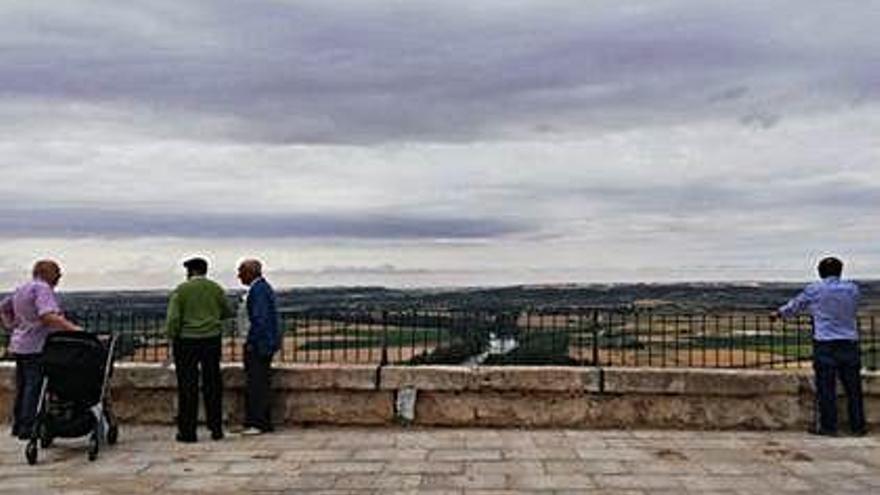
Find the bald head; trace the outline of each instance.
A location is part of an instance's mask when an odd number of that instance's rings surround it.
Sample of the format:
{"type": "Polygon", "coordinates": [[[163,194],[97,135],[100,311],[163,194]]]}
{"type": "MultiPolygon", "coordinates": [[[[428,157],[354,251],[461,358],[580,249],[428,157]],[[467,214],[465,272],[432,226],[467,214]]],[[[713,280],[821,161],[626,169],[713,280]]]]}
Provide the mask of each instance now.
{"type": "Polygon", "coordinates": [[[256,259],[245,259],[239,264],[238,271],[238,277],[244,285],[250,285],[255,280],[262,276],[262,265],[260,261],[256,259]]]}
{"type": "Polygon", "coordinates": [[[61,277],[61,272],[60,265],[53,260],[43,259],[45,260],[39,260],[33,265],[32,274],[33,278],[42,280],[52,286],[56,286],[61,277]]]}

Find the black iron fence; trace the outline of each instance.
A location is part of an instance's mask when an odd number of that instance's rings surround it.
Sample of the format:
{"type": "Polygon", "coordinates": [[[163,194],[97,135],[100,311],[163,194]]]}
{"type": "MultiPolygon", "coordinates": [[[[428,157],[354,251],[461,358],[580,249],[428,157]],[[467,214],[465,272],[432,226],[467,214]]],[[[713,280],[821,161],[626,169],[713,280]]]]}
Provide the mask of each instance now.
{"type": "MultiPolygon", "coordinates": [[[[811,320],[807,317],[772,322],[767,313],[742,312],[691,314],[595,309],[567,308],[563,310],[520,311],[426,310],[379,310],[325,309],[282,313],[283,344],[277,358],[281,362],[314,363],[433,364],[639,366],[717,368],[798,368],[810,366],[812,353],[811,320]]],[[[163,362],[169,358],[169,342],[164,333],[164,314],[160,312],[75,312],[68,315],[91,332],[119,334],[120,357],[130,361],[163,362]]],[[[876,315],[859,315],[863,367],[876,370],[880,364],[880,332],[876,315]]],[[[227,361],[241,360],[245,338],[232,320],[225,323],[223,334],[223,358],[227,361]]],[[[5,354],[7,334],[1,334],[0,353],[5,354]]]]}

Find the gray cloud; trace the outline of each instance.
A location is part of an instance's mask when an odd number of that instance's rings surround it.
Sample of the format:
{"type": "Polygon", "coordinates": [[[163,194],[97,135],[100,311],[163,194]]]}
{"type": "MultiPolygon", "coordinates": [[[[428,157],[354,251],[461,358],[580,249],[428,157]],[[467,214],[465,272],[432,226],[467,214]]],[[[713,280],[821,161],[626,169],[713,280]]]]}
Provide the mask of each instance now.
{"type": "Polygon", "coordinates": [[[0,95],[110,104],[171,116],[182,123],[164,129],[173,136],[183,124],[188,137],[253,141],[359,143],[399,141],[463,141],[531,136],[582,128],[622,128],[713,119],[741,119],[745,125],[770,126],[789,113],[877,98],[877,58],[876,9],[850,3],[846,9],[791,2],[715,5],[694,1],[585,4],[581,2],[529,2],[473,7],[470,2],[414,5],[407,3],[247,2],[227,0],[207,2],[153,2],[138,7],[112,2],[79,2],[80,8],[48,9],[37,3],[14,3],[0,23],[3,54],[0,58],[0,95]],[[825,35],[819,45],[813,40],[820,30],[825,35]]]}
{"type": "Polygon", "coordinates": [[[0,237],[67,238],[107,237],[112,238],[157,237],[175,237],[199,239],[224,238],[334,238],[399,240],[462,239],[479,239],[498,238],[528,230],[525,224],[489,218],[448,218],[382,215],[363,213],[341,214],[305,214],[277,215],[192,213],[180,214],[162,214],[145,212],[74,208],[70,209],[0,210],[0,237]]]}
{"type": "Polygon", "coordinates": [[[573,202],[591,206],[590,210],[596,214],[617,216],[621,214],[636,213],[702,217],[724,213],[750,212],[756,215],[777,215],[797,210],[847,213],[847,210],[857,213],[880,203],[880,183],[874,184],[843,178],[836,175],[820,176],[805,172],[804,176],[775,181],[747,180],[732,178],[726,181],[714,176],[708,179],[682,179],[673,184],[660,182],[655,178],[646,176],[642,183],[611,183],[587,185],[524,185],[520,187],[507,186],[491,188],[485,193],[499,201],[511,203],[573,202]]]}
{"type": "Polygon", "coordinates": [[[645,0],[640,2],[549,0],[414,2],[242,0],[120,2],[111,0],[47,2],[7,0],[0,4],[0,209],[0,279],[12,277],[10,267],[27,267],[34,256],[57,256],[71,266],[69,282],[78,286],[168,284],[179,278],[178,256],[205,248],[229,268],[247,251],[266,257],[277,269],[318,279],[359,283],[363,278],[467,283],[586,279],[601,271],[608,278],[643,277],[715,266],[717,279],[731,266],[762,273],[812,273],[813,256],[831,250],[862,266],[861,273],[876,273],[876,230],[880,189],[877,177],[880,94],[880,11],[867,2],[645,0]],[[597,269],[577,271],[587,261],[597,269]]]}

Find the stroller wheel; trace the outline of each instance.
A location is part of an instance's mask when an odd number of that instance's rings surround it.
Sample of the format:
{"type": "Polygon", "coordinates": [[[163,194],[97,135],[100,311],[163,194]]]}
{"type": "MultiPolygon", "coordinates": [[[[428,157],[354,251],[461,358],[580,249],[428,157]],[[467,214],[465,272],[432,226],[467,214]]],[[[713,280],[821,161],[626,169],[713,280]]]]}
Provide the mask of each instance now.
{"type": "Polygon", "coordinates": [[[108,429],[107,436],[107,444],[112,445],[116,443],[118,439],[118,426],[115,424],[111,424],[108,429]]]}
{"type": "Polygon", "coordinates": [[[38,449],[36,440],[30,440],[27,445],[25,452],[27,461],[29,465],[34,465],[37,461],[38,449]]]}
{"type": "Polygon", "coordinates": [[[89,440],[88,461],[94,461],[97,457],[99,449],[99,440],[96,434],[92,434],[89,440]]]}

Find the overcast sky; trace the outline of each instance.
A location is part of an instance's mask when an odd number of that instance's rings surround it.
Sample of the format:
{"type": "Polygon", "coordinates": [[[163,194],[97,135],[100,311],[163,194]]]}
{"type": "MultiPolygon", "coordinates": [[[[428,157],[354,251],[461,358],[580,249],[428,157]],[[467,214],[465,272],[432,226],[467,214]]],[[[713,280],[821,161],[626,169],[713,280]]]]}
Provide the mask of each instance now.
{"type": "Polygon", "coordinates": [[[0,15],[0,288],[22,281],[36,257],[54,257],[64,264],[63,289],[168,287],[181,279],[180,261],[191,254],[207,255],[221,281],[233,286],[235,262],[245,256],[261,257],[277,286],[377,284],[399,286],[698,280],[808,280],[819,257],[837,253],[853,278],[880,278],[880,10],[870,1],[551,1],[383,1],[153,0],[140,2],[3,0],[0,15]]]}

